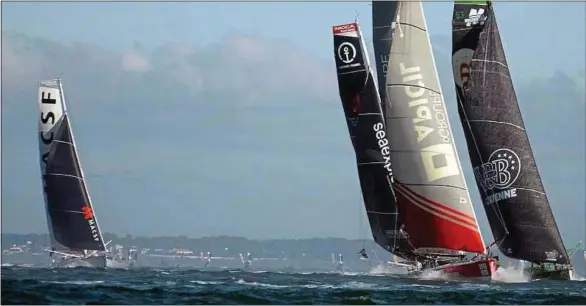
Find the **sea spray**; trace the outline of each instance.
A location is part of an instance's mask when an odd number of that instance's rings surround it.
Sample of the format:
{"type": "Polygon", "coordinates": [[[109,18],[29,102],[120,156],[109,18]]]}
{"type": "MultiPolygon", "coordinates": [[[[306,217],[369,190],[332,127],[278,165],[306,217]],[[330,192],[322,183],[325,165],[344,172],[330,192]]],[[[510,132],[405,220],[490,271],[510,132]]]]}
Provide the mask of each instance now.
{"type": "Polygon", "coordinates": [[[529,282],[529,276],[524,273],[523,266],[516,267],[512,266],[506,267],[500,266],[495,272],[493,276],[493,280],[498,282],[513,283],[520,283],[529,282]]]}

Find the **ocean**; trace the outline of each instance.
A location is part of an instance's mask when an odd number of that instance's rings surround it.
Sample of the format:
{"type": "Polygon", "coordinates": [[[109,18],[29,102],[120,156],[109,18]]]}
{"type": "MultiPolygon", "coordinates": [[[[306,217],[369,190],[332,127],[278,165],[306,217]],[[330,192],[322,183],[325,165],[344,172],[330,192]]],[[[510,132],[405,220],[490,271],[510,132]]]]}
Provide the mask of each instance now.
{"type": "Polygon", "coordinates": [[[61,269],[10,267],[3,266],[1,270],[1,304],[194,304],[567,304],[586,305],[586,281],[527,281],[513,271],[500,271],[500,280],[489,283],[457,282],[430,275],[418,278],[381,273],[330,273],[226,270],[210,271],[174,268],[168,269],[140,268],[127,270],[117,269],[89,269],[85,268],[61,269]]]}

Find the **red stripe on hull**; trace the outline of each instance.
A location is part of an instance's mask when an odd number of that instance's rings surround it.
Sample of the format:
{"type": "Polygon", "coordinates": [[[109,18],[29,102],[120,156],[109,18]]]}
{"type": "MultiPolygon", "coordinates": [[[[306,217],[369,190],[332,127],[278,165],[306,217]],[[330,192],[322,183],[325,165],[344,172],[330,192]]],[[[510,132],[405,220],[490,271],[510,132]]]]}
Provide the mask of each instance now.
{"type": "Polygon", "coordinates": [[[493,258],[483,258],[483,259],[470,262],[450,264],[438,267],[433,270],[440,271],[446,275],[454,277],[473,278],[485,278],[491,280],[497,268],[497,260],[493,258]]]}
{"type": "Polygon", "coordinates": [[[432,208],[427,205],[420,204],[407,197],[403,190],[397,189],[396,197],[400,215],[405,225],[406,230],[409,234],[411,242],[415,248],[425,247],[432,248],[443,248],[478,253],[483,253],[485,249],[479,232],[471,229],[470,225],[464,226],[448,219],[449,217],[443,213],[432,208]],[[423,209],[421,206],[433,211],[431,212],[423,209]]]}

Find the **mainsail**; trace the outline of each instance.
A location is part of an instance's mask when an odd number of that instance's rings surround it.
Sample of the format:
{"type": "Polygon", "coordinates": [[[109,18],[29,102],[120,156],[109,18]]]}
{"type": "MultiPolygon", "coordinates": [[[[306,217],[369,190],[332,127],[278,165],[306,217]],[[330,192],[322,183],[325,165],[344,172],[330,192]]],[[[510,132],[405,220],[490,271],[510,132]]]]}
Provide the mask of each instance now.
{"type": "Polygon", "coordinates": [[[534,262],[554,261],[563,264],[569,264],[569,258],[554,218],[537,168],[513,86],[492,5],[486,1],[464,1],[455,3],[453,14],[453,53],[452,63],[458,101],[458,109],[467,142],[468,149],[477,184],[495,240],[501,252],[509,257],[534,262]]]}
{"type": "Polygon", "coordinates": [[[357,23],[333,26],[335,60],[336,64],[340,96],[357,160],[359,178],[363,197],[374,240],[385,249],[405,258],[412,258],[412,248],[400,227],[401,223],[398,218],[394,193],[392,188],[393,172],[389,157],[391,150],[387,136],[379,97],[362,36],[357,23]]]}
{"type": "Polygon", "coordinates": [[[85,250],[106,251],[101,235],[80,164],[66,109],[61,80],[41,81],[39,88],[38,100],[40,113],[39,118],[39,143],[41,172],[49,231],[51,238],[52,250],[56,251],[80,253],[85,250]]]}
{"type": "Polygon", "coordinates": [[[379,95],[383,106],[383,113],[386,111],[384,105],[388,104],[386,90],[386,81],[388,66],[389,54],[392,42],[392,36],[393,30],[392,23],[395,19],[397,9],[399,1],[372,1],[373,42],[377,75],[377,82],[379,91],[379,95]]]}
{"type": "Polygon", "coordinates": [[[394,22],[393,38],[389,53],[386,86],[387,101],[385,115],[386,125],[390,142],[390,158],[392,162],[399,214],[404,223],[411,242],[418,252],[428,254],[432,253],[453,254],[462,252],[485,253],[485,248],[475,214],[461,168],[440,87],[422,7],[420,2],[398,2],[394,22]]]}

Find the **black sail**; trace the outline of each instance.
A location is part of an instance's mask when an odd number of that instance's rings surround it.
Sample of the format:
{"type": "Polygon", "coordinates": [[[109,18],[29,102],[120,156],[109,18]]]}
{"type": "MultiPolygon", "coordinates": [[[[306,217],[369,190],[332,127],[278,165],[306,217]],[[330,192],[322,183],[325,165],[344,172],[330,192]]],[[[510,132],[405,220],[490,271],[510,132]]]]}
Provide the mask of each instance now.
{"type": "Polygon", "coordinates": [[[39,144],[41,163],[41,172],[48,222],[53,248],[60,251],[74,251],[93,250],[104,251],[105,247],[102,238],[87,190],[78,158],[68,116],[66,112],[59,81],[46,81],[41,83],[39,90],[39,107],[40,111],[39,134],[39,144]]]}
{"type": "Polygon", "coordinates": [[[453,49],[452,60],[459,114],[467,142],[468,149],[477,184],[496,243],[503,254],[509,257],[537,263],[546,262],[569,263],[569,258],[557,226],[539,174],[519,107],[511,78],[492,5],[485,1],[463,1],[455,3],[453,15],[453,49]]]}
{"type": "Polygon", "coordinates": [[[374,50],[377,75],[377,81],[380,99],[381,99],[383,112],[385,112],[385,107],[383,106],[387,104],[386,83],[389,55],[392,43],[393,31],[392,24],[395,19],[399,1],[372,1],[373,40],[373,44],[374,50]]]}
{"type": "Polygon", "coordinates": [[[390,151],[380,100],[373,75],[357,23],[333,26],[334,38],[334,49],[339,88],[339,92],[348,126],[349,133],[357,159],[358,173],[363,197],[371,229],[375,242],[387,250],[399,256],[409,259],[413,258],[412,249],[401,227],[394,194],[392,186],[393,182],[392,170],[389,157],[390,151]]]}

